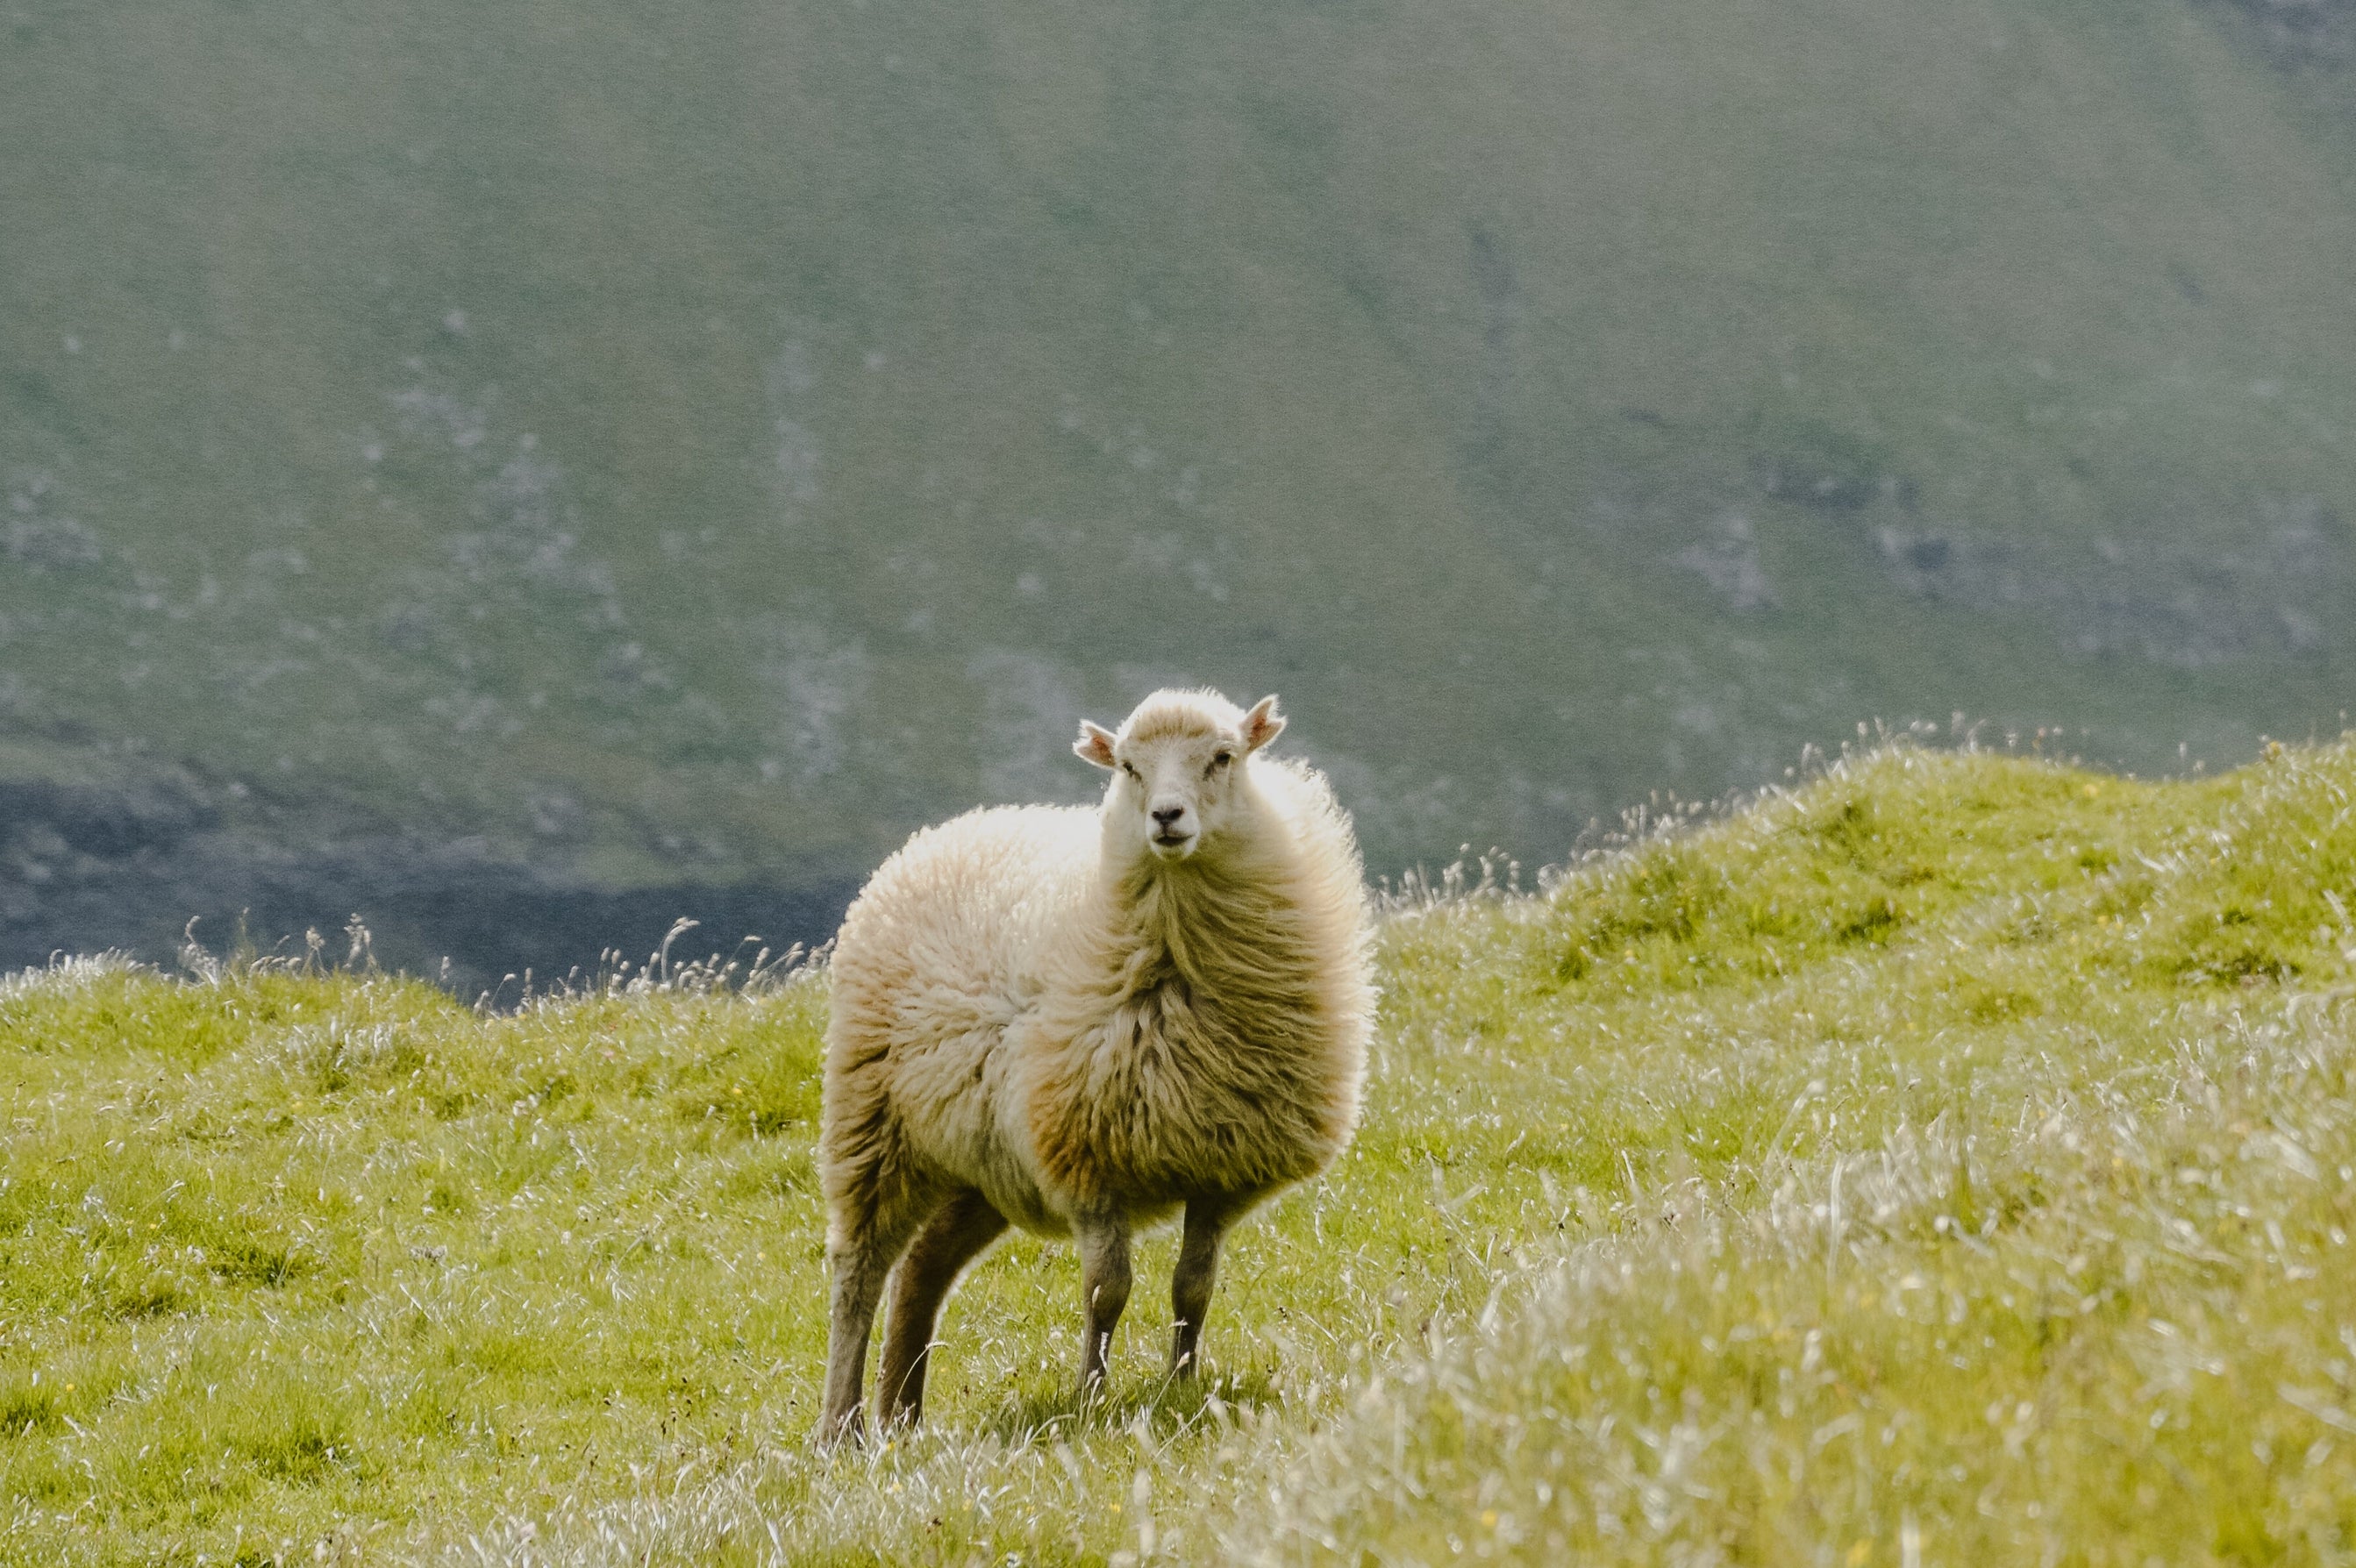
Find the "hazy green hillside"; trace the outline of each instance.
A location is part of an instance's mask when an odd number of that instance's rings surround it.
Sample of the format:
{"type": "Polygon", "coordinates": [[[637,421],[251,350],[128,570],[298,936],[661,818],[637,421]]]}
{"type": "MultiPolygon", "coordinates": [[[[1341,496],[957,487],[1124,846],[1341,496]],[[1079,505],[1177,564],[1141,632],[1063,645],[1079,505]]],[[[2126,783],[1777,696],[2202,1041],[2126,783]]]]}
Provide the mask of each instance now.
{"type": "Polygon", "coordinates": [[[1108,718],[1166,678],[1286,693],[1302,744],[1334,772],[1381,870],[1489,841],[1538,859],[1650,786],[1703,795],[1758,781],[1867,716],[2067,725],[2070,748],[2148,770],[2336,725],[2356,671],[2346,613],[2356,598],[2356,112],[2337,6],[1966,0],[1961,4],[1194,5],[44,5],[7,18],[0,76],[0,784],[8,815],[0,933],[17,955],[136,935],[157,953],[187,913],[252,906],[263,933],[367,908],[402,960],[564,961],[693,906],[713,927],[806,928],[911,824],[983,798],[1070,797],[1091,783],[1062,749],[1079,711],[1108,718]]]}
{"type": "Polygon", "coordinates": [[[412,980],[207,967],[188,981],[88,962],[0,982],[0,1558],[27,1563],[398,1562],[562,1563],[1729,1562],[1877,1563],[2335,1562],[2356,1542],[2356,746],[2343,740],[2201,783],[2148,786],[2004,756],[1880,752],[1723,822],[1590,861],[1537,897],[1465,889],[1395,912],[1381,932],[1383,1009],[1362,1131],[1333,1172],[1238,1228],[1208,1332],[1208,1388],[1173,1392],[1161,1378],[1170,1237],[1149,1241],[1104,1404],[1075,1407],[1077,1273],[1067,1251],[1018,1237],[982,1261],[949,1307],[923,1434],[862,1457],[809,1452],[824,1343],[822,1221],[811,1162],[824,973],[731,992],[695,974],[484,1016],[412,980]]]}

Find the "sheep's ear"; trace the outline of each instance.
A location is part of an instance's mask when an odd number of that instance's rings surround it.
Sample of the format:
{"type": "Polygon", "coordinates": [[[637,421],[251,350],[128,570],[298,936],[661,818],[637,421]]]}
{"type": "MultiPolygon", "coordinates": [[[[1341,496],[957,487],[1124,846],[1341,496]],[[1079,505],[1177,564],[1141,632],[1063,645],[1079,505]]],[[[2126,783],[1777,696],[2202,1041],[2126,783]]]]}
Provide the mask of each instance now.
{"type": "Polygon", "coordinates": [[[1258,751],[1277,738],[1286,727],[1286,720],[1277,709],[1278,697],[1270,695],[1260,699],[1245,717],[1242,728],[1243,740],[1247,752],[1258,751]]]}
{"type": "Polygon", "coordinates": [[[1091,721],[1082,720],[1080,736],[1073,747],[1075,754],[1098,767],[1109,770],[1117,765],[1113,749],[1115,735],[1091,721]]]}

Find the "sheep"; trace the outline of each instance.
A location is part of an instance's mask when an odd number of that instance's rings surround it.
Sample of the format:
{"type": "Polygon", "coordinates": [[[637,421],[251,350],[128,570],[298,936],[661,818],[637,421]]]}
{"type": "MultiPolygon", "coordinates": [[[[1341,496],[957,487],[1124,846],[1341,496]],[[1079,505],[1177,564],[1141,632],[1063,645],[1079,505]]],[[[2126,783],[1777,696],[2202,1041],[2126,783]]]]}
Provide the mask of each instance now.
{"type": "Polygon", "coordinates": [[[1215,692],[1162,690],[1144,699],[1115,733],[1084,721],[1075,753],[1110,774],[1098,807],[985,807],[918,833],[878,869],[847,913],[835,946],[819,1153],[831,1279],[830,1333],[819,1442],[863,1438],[862,1381],[870,1330],[887,1285],[891,1300],[877,1378],[890,1424],[918,1421],[937,1312],[960,1272],[1012,1223],[1050,1237],[1076,1237],[1083,1269],[1082,1398],[1101,1390],[1112,1333],[1130,1296],[1131,1232],[1183,1211],[1173,1290],[1172,1375],[1193,1376],[1224,1233],[1263,1199],[1323,1170],[1353,1136],[1375,1002],[1368,899],[1349,822],[1316,770],[1258,754],[1286,727],[1272,696],[1245,712],[1215,692]]]}

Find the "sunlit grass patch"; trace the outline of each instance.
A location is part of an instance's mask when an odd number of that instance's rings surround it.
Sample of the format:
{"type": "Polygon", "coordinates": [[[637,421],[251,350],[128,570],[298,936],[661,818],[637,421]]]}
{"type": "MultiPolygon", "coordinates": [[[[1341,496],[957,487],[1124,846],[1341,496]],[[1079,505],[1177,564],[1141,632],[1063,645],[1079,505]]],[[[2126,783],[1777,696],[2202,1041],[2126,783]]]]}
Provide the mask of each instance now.
{"type": "Polygon", "coordinates": [[[1331,1176],[1277,1202],[1237,1233],[1209,1329],[1209,1377],[1180,1388],[1162,1376],[1170,1238],[1148,1238],[1108,1396],[1075,1401],[1076,1270],[1066,1249],[1017,1236],[978,1266],[946,1311],[926,1430],[847,1457],[808,1451],[824,1335],[821,1209],[813,1163],[823,971],[739,993],[691,977],[477,1011],[412,981],[264,966],[190,982],[89,962],[0,982],[10,1137],[0,1154],[0,1460],[10,1552],[27,1561],[293,1561],[331,1556],[616,1563],[1562,1559],[2206,1561],[2347,1552],[2356,1454],[2356,1114],[2352,1114],[2356,749],[2343,742],[2198,783],[2150,785],[2014,759],[1901,749],[1851,757],[1801,790],[1582,862],[1534,896],[1479,889],[1400,907],[1382,927],[1383,1019],[1362,1136],[1331,1176]]]}

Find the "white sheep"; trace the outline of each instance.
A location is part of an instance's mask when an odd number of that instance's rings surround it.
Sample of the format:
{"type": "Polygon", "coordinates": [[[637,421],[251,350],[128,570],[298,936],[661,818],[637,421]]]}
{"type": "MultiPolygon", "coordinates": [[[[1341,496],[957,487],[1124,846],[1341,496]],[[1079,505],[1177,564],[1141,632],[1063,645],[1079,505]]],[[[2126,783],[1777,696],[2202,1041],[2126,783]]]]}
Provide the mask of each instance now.
{"type": "Polygon", "coordinates": [[[1353,1135],[1374,1004],[1368,903],[1349,822],[1314,769],[1256,756],[1285,726],[1271,696],[1246,713],[1215,693],[1161,690],[1141,703],[1115,734],[1085,722],[1075,752],[1111,774],[1100,807],[984,808],[917,834],[877,871],[847,914],[835,952],[819,1151],[833,1288],[821,1441],[861,1436],[866,1344],[888,1274],[892,1298],[878,1379],[891,1421],[916,1421],[938,1307],[962,1269],[1012,1222],[1040,1234],[1076,1236],[1084,1275],[1083,1394],[1101,1385],[1111,1334],[1130,1296],[1131,1230],[1183,1210],[1183,1242],[1173,1281],[1173,1374],[1192,1374],[1224,1232],[1261,1200],[1324,1168],[1353,1135]]]}

